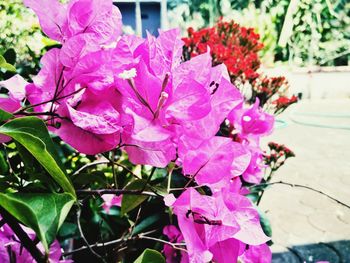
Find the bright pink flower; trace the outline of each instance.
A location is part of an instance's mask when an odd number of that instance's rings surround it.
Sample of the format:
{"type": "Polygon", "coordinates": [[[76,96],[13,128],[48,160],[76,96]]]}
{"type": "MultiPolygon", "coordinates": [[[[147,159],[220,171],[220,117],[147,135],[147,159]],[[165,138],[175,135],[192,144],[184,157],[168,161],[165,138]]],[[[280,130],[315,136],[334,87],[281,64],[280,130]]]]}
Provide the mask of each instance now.
{"type": "Polygon", "coordinates": [[[25,97],[25,87],[28,83],[19,75],[16,75],[11,78],[7,80],[1,81],[0,82],[0,88],[4,88],[8,90],[8,93],[6,97],[2,94],[2,97],[0,97],[0,108],[5,111],[10,112],[14,112],[19,109],[20,109],[22,105],[21,104],[22,101],[25,97]]]}
{"type": "Polygon", "coordinates": [[[113,206],[117,206],[121,207],[122,197],[122,195],[117,196],[113,194],[105,194],[101,196],[104,202],[102,206],[106,213],[109,213],[111,207],[113,206]]]}
{"type": "Polygon", "coordinates": [[[261,228],[258,214],[250,202],[246,197],[231,192],[225,191],[215,193],[214,196],[208,196],[200,195],[194,188],[190,188],[183,192],[177,200],[170,205],[177,216],[180,229],[185,241],[189,257],[191,262],[205,262],[209,261],[214,257],[219,260],[225,257],[221,254],[220,245],[224,246],[231,247],[231,252],[236,258],[231,258],[231,262],[235,262],[238,255],[239,243],[231,239],[236,239],[246,244],[255,245],[263,244],[270,239],[263,233],[261,228]]]}
{"type": "Polygon", "coordinates": [[[218,242],[213,245],[213,246],[209,248],[213,255],[213,261],[219,263],[228,263],[237,262],[237,258],[239,254],[240,245],[239,241],[233,238],[232,238],[222,241],[218,242]]]}
{"type": "Polygon", "coordinates": [[[237,193],[234,193],[229,190],[224,189],[220,192],[214,194],[222,197],[225,203],[225,204],[233,214],[236,221],[239,224],[240,228],[239,230],[233,237],[248,245],[259,245],[265,243],[271,239],[266,236],[261,227],[259,214],[248,198],[237,193]]]}
{"type": "MultiPolygon", "coordinates": [[[[260,244],[262,245],[250,246],[249,246],[247,250],[245,250],[243,254],[239,257],[239,260],[245,263],[271,263],[272,258],[272,254],[270,249],[268,245],[266,244],[260,244]]],[[[243,247],[247,246],[244,244],[242,244],[243,247]]]]}
{"type": "Polygon", "coordinates": [[[242,138],[246,138],[260,136],[264,136],[268,135],[272,132],[274,124],[274,117],[271,115],[264,112],[259,106],[259,100],[257,99],[255,103],[250,108],[246,109],[243,108],[239,109],[234,109],[230,114],[228,118],[234,126],[234,127],[242,138]]]}
{"type": "Polygon", "coordinates": [[[216,136],[204,142],[197,147],[190,148],[185,146],[184,148],[180,147],[179,150],[179,156],[182,158],[183,174],[193,176],[198,184],[206,184],[210,185],[223,180],[227,183],[229,182],[231,178],[241,175],[246,169],[249,164],[251,156],[249,151],[246,150],[241,144],[234,142],[229,138],[216,136]]]}
{"type": "MultiPolygon", "coordinates": [[[[22,101],[24,100],[25,96],[25,87],[28,83],[19,75],[15,75],[9,79],[2,81],[0,81],[0,88],[4,88],[9,92],[5,95],[6,94],[1,94],[0,101],[0,109],[12,113],[18,110],[22,107],[22,101]]],[[[10,141],[11,139],[10,137],[2,134],[0,134],[0,143],[4,143],[10,141]]]]}
{"type": "Polygon", "coordinates": [[[260,183],[263,177],[264,171],[264,169],[266,166],[264,162],[264,158],[263,153],[261,149],[257,147],[247,146],[248,149],[251,153],[251,159],[249,164],[247,168],[244,172],[242,176],[245,181],[251,183],[256,184],[260,183]]]}
{"type": "Polygon", "coordinates": [[[205,140],[210,138],[214,136],[220,130],[220,126],[227,116],[237,105],[243,101],[242,96],[236,87],[230,83],[226,67],[222,64],[215,67],[211,69],[210,88],[211,97],[210,101],[211,107],[211,111],[205,117],[195,121],[185,122],[183,126],[184,128],[184,132],[187,136],[195,138],[201,138],[205,140]]]}
{"type": "Polygon", "coordinates": [[[74,85],[69,85],[68,81],[64,79],[63,72],[63,66],[59,59],[60,49],[54,48],[45,53],[45,54],[40,61],[42,68],[39,72],[33,79],[33,83],[26,86],[26,92],[27,98],[32,105],[41,104],[33,108],[38,112],[49,112],[56,109],[59,102],[65,101],[62,99],[56,99],[56,101],[50,101],[54,98],[61,98],[65,95],[69,93],[74,91],[74,85]]]}
{"type": "Polygon", "coordinates": [[[80,34],[89,33],[93,34],[95,41],[101,44],[105,44],[116,40],[121,33],[121,15],[119,9],[113,5],[112,1],[96,0],[72,0],[67,4],[62,4],[57,0],[53,0],[49,1],[45,0],[24,0],[25,5],[31,8],[38,15],[42,29],[47,36],[62,43],[74,36],[80,34]]]}
{"type": "MultiPolygon", "coordinates": [[[[0,258],[2,263],[11,263],[10,259],[9,252],[14,253],[15,257],[17,263],[32,263],[36,262],[32,257],[30,253],[22,246],[15,234],[10,227],[5,224],[4,226],[0,228],[0,258]]],[[[51,244],[50,249],[49,258],[50,262],[70,263],[74,261],[71,260],[60,260],[62,253],[61,248],[59,242],[56,240],[51,244]]],[[[23,230],[27,233],[29,237],[33,240],[35,239],[35,233],[30,229],[26,227],[22,226],[23,230]]],[[[44,249],[40,242],[37,246],[40,251],[44,254],[44,249]]]]}
{"type": "Polygon", "coordinates": [[[116,69],[116,86],[125,98],[124,110],[134,118],[134,130],[127,141],[122,142],[128,145],[125,149],[128,153],[132,162],[139,164],[147,164],[159,167],[163,167],[176,157],[176,146],[177,130],[187,122],[198,120],[208,115],[211,109],[210,97],[211,59],[209,53],[199,56],[192,60],[180,64],[181,43],[177,30],[164,32],[156,39],[150,35],[144,42],[128,37],[123,37],[114,52],[115,56],[114,61],[120,56],[121,67],[116,69]],[[131,64],[124,63],[125,59],[131,60],[131,64]],[[204,70],[198,71],[198,67],[202,67],[204,70]],[[135,47],[135,43],[139,43],[139,47],[135,47]]]}
{"type": "Polygon", "coordinates": [[[54,127],[51,130],[74,148],[83,153],[91,155],[111,150],[121,143],[121,133],[131,125],[131,120],[124,114],[120,114],[120,95],[115,89],[111,88],[98,96],[91,93],[87,90],[76,98],[69,99],[66,104],[63,104],[56,110],[60,117],[55,119],[54,127]]]}
{"type": "Polygon", "coordinates": [[[37,15],[39,19],[41,27],[44,33],[49,37],[53,39],[58,41],[63,42],[66,37],[67,33],[67,16],[66,18],[67,9],[66,5],[61,4],[58,0],[53,0],[49,1],[45,0],[23,0],[24,4],[32,9],[37,15]]]}
{"type": "MultiPolygon", "coordinates": [[[[187,263],[189,262],[187,253],[184,251],[180,251],[175,249],[171,246],[167,244],[164,244],[163,251],[164,254],[166,258],[166,262],[169,263],[178,262],[183,263],[187,263]]],[[[180,243],[184,241],[184,239],[181,233],[178,229],[178,228],[173,225],[168,225],[163,228],[163,234],[168,237],[169,241],[169,242],[176,243],[180,243]]]]}
{"type": "Polygon", "coordinates": [[[64,67],[64,76],[67,81],[77,83],[90,89],[96,93],[101,92],[107,88],[111,87],[114,83],[114,79],[111,59],[112,49],[103,48],[95,41],[93,33],[84,33],[70,38],[62,47],[60,51],[60,61],[64,67]]]}

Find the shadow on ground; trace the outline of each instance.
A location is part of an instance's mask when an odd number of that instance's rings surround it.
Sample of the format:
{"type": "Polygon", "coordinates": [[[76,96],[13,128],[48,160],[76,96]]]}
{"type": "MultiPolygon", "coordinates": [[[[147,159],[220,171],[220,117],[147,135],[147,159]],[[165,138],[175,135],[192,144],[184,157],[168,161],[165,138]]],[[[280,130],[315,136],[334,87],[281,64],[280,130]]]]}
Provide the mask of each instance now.
{"type": "Polygon", "coordinates": [[[319,261],[327,261],[330,263],[350,263],[350,240],[343,240],[339,241],[327,243],[309,244],[307,245],[295,246],[288,248],[289,252],[277,253],[273,253],[272,263],[297,263],[310,262],[315,263],[319,261]]]}

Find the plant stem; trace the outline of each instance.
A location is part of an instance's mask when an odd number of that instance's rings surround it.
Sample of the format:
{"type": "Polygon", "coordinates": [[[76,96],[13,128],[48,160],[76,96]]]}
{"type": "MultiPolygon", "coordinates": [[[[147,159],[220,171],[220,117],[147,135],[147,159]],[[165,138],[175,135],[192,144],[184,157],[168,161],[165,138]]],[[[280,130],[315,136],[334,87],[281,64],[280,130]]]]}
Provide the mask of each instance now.
{"type": "Polygon", "coordinates": [[[303,185],[290,183],[281,181],[277,181],[279,182],[264,183],[259,185],[265,186],[269,186],[278,184],[285,185],[292,187],[302,188],[307,189],[325,196],[330,199],[345,207],[350,209],[350,205],[347,204],[325,193],[319,190],[312,188],[313,187],[303,185]]]}
{"type": "Polygon", "coordinates": [[[117,175],[115,169],[115,152],[116,151],[112,150],[112,158],[111,156],[112,161],[111,163],[112,171],[114,182],[114,188],[117,189],[118,189],[118,184],[117,175]]]}

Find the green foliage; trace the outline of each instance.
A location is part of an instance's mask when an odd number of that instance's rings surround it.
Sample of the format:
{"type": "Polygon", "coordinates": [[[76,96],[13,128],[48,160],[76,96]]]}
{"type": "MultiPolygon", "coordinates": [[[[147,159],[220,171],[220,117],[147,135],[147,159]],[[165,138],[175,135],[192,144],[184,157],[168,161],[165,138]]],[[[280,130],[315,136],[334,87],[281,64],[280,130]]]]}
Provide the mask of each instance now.
{"type": "Polygon", "coordinates": [[[15,72],[16,70],[16,68],[12,65],[6,61],[6,59],[2,56],[0,54],[0,68],[6,70],[6,71],[15,72]]]}
{"type": "Polygon", "coordinates": [[[63,171],[63,166],[60,161],[48,132],[47,127],[41,119],[34,117],[24,117],[22,118],[18,118],[6,123],[0,127],[0,133],[4,134],[13,138],[17,142],[27,149],[46,170],[52,177],[62,188],[66,192],[70,193],[71,195],[75,196],[75,191],[70,181],[63,171]]]}
{"type": "Polygon", "coordinates": [[[14,116],[12,114],[1,109],[0,110],[0,122],[2,122],[8,120],[14,116]]]}
{"type": "Polygon", "coordinates": [[[165,259],[164,258],[158,251],[150,249],[146,249],[134,262],[135,263],[151,263],[149,262],[156,263],[165,263],[165,259]]]}
{"type": "MultiPolygon", "coordinates": [[[[10,48],[15,49],[20,61],[29,60],[31,56],[28,56],[27,46],[35,52],[36,56],[40,55],[40,51],[44,45],[42,42],[43,36],[40,29],[38,21],[33,12],[24,6],[22,0],[0,0],[0,54],[5,53],[6,49],[10,48]]],[[[10,63],[14,65],[14,62],[10,63]]]]}
{"type": "Polygon", "coordinates": [[[55,240],[56,234],[65,219],[73,204],[75,199],[71,194],[53,194],[55,193],[45,194],[41,193],[37,194],[20,193],[6,194],[0,193],[0,205],[22,223],[34,230],[47,252],[51,243],[55,240]]]}
{"type": "MultiPolygon", "coordinates": [[[[144,195],[132,195],[124,194],[122,199],[121,214],[124,215],[135,208],[148,199],[148,196],[144,195]]],[[[134,181],[125,187],[126,190],[138,190],[142,189],[145,185],[147,181],[141,180],[136,180],[138,181],[134,181]]]]}

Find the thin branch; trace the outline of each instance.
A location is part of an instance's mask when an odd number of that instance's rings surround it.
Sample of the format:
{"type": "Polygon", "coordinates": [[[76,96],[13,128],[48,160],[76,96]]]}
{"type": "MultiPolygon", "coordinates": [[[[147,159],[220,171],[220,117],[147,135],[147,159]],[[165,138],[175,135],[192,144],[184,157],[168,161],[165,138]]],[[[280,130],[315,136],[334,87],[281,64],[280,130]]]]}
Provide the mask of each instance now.
{"type": "Polygon", "coordinates": [[[141,191],[143,192],[146,188],[147,186],[150,182],[153,176],[156,169],[156,167],[153,167],[150,174],[147,179],[147,180],[144,185],[141,191]]]}
{"type": "Polygon", "coordinates": [[[13,231],[19,239],[21,241],[21,245],[23,245],[37,262],[42,263],[46,263],[47,259],[36,246],[32,240],[31,240],[27,234],[22,228],[15,218],[3,208],[1,206],[0,208],[0,212],[3,218],[13,231]]]}
{"type": "Polygon", "coordinates": [[[280,181],[277,182],[265,183],[258,185],[261,186],[268,186],[280,184],[282,185],[286,185],[291,187],[295,187],[307,189],[314,192],[318,193],[325,196],[330,199],[347,208],[350,209],[350,205],[347,204],[321,191],[308,186],[297,184],[296,184],[280,181]]]}
{"type": "Polygon", "coordinates": [[[155,196],[159,196],[153,192],[143,192],[140,190],[136,190],[118,189],[104,189],[94,190],[86,189],[82,189],[80,190],[76,190],[76,193],[82,195],[95,195],[112,194],[119,195],[123,194],[138,195],[155,196]]]}
{"type": "Polygon", "coordinates": [[[118,185],[117,176],[115,169],[115,150],[112,150],[112,159],[111,157],[112,161],[111,164],[113,177],[114,181],[114,188],[117,189],[118,189],[118,185]]]}
{"type": "Polygon", "coordinates": [[[101,256],[96,252],[94,251],[88,242],[82,230],[81,224],[80,222],[81,210],[82,209],[78,208],[77,213],[77,224],[79,232],[81,236],[81,237],[91,253],[101,260],[102,262],[106,262],[105,261],[102,256],[101,256]]]}
{"type": "MultiPolygon", "coordinates": [[[[91,248],[101,248],[105,246],[115,245],[116,244],[127,241],[132,240],[138,238],[138,236],[133,236],[135,237],[127,238],[121,238],[114,240],[102,243],[91,244],[90,247],[91,248]]],[[[83,246],[81,247],[71,251],[69,251],[62,253],[62,256],[66,256],[89,249],[89,247],[87,246],[83,246]]],[[[144,233],[144,235],[151,234],[159,230],[157,230],[156,228],[156,230],[152,230],[144,233]]]]}
{"type": "Polygon", "coordinates": [[[185,244],[183,243],[174,243],[160,239],[152,237],[151,237],[144,235],[140,235],[139,234],[138,239],[144,239],[151,240],[166,244],[171,246],[175,249],[180,250],[186,252],[187,252],[187,250],[183,248],[179,247],[180,246],[185,246],[185,244]]]}
{"type": "MultiPolygon", "coordinates": [[[[26,110],[39,106],[53,102],[54,99],[49,99],[51,100],[44,101],[36,104],[30,105],[27,106],[20,109],[13,113],[14,115],[19,114],[26,111],[26,110]]],[[[78,93],[86,88],[87,87],[83,87],[69,94],[57,98],[56,101],[69,97],[78,93]]]]}
{"type": "Polygon", "coordinates": [[[73,173],[73,176],[77,175],[84,170],[90,167],[102,164],[107,164],[110,162],[106,160],[101,160],[103,161],[97,161],[90,163],[87,164],[83,166],[73,173]]]}

